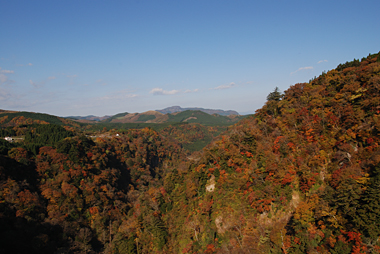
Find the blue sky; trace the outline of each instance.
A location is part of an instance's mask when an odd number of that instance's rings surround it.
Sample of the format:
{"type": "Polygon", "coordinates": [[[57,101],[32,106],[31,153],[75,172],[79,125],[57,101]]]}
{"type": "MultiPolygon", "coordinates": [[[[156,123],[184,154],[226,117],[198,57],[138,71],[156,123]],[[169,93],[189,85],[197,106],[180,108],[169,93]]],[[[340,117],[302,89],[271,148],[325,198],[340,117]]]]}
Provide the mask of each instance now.
{"type": "Polygon", "coordinates": [[[235,110],[241,113],[252,113],[264,104],[267,96],[277,86],[282,92],[296,83],[305,82],[342,63],[380,51],[380,1],[354,1],[270,0],[266,1],[220,0],[178,0],[174,1],[146,0],[90,0],[8,1],[0,0],[1,15],[0,46],[0,109],[40,112],[62,116],[77,115],[111,115],[123,112],[142,112],[177,105],[184,107],[200,107],[216,109],[235,110]]]}

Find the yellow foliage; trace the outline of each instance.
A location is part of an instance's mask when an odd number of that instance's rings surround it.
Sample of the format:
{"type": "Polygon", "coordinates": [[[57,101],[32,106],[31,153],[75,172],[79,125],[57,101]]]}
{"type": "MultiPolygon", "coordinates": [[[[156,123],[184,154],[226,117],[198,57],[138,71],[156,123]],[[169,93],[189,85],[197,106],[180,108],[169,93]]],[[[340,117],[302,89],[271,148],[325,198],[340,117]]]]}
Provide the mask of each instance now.
{"type": "Polygon", "coordinates": [[[370,178],[368,173],[366,173],[364,177],[359,177],[361,178],[356,179],[356,182],[364,185],[370,180],[370,178]]]}

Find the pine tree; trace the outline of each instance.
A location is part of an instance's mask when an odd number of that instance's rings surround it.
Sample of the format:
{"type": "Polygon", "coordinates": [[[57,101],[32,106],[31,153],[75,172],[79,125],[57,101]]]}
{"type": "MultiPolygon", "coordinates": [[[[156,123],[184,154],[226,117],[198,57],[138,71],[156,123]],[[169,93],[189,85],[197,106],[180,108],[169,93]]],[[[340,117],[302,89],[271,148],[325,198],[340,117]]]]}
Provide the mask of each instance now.
{"type": "Polygon", "coordinates": [[[279,101],[281,100],[283,96],[280,91],[278,87],[276,87],[273,92],[270,93],[267,97],[267,101],[279,101]]]}
{"type": "Polygon", "coordinates": [[[375,240],[380,236],[380,166],[375,168],[374,175],[371,179],[370,183],[362,197],[361,201],[362,205],[360,207],[357,211],[357,215],[355,221],[359,229],[362,231],[363,235],[372,239],[375,240]]]}

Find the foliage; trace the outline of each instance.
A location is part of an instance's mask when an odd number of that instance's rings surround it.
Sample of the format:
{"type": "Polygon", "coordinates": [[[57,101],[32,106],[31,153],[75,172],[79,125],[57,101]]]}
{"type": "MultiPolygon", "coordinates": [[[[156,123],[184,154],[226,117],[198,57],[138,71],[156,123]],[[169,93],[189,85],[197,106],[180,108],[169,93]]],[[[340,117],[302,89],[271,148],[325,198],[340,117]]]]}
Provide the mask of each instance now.
{"type": "Polygon", "coordinates": [[[29,131],[25,135],[25,140],[24,138],[25,145],[34,155],[38,155],[38,149],[43,146],[54,146],[61,140],[65,138],[74,136],[72,132],[67,130],[61,126],[53,124],[46,124],[42,125],[33,125],[29,126],[29,131]]]}
{"type": "MultiPolygon", "coordinates": [[[[24,142],[5,147],[0,155],[0,240],[0,252],[37,253],[282,253],[380,253],[380,219],[379,191],[380,171],[380,67],[379,54],[370,55],[362,60],[340,65],[337,69],[326,72],[309,82],[293,85],[280,96],[277,88],[255,115],[244,119],[227,129],[190,123],[167,125],[161,129],[145,128],[95,132],[89,137],[77,133],[73,136],[54,125],[47,127],[22,127],[26,137],[24,142]],[[202,150],[191,154],[182,147],[213,138],[212,142],[202,150]],[[33,156],[27,144],[46,142],[33,156]],[[51,137],[44,137],[45,133],[51,133],[51,137]]],[[[184,112],[176,115],[178,122],[193,117],[203,117],[202,113],[184,112]]]]}
{"type": "Polygon", "coordinates": [[[196,123],[200,123],[207,126],[224,125],[230,125],[236,122],[236,119],[240,119],[244,117],[241,117],[235,116],[235,118],[229,118],[229,117],[216,114],[210,115],[206,113],[201,111],[200,111],[189,110],[181,112],[172,114],[168,114],[169,118],[168,122],[181,122],[196,123]]]}
{"type": "Polygon", "coordinates": [[[79,124],[73,121],[62,118],[55,116],[41,113],[23,112],[16,112],[14,113],[4,113],[0,114],[0,121],[1,127],[13,126],[36,124],[48,124],[48,123],[52,124],[61,125],[74,126],[79,127],[79,124]]]}

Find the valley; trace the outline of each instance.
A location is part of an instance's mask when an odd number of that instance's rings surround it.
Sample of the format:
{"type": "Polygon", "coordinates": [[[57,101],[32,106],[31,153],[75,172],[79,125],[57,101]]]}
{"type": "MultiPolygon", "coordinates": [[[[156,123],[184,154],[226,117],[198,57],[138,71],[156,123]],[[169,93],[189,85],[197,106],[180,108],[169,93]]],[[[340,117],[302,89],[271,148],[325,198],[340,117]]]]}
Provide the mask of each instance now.
{"type": "Polygon", "coordinates": [[[307,82],[294,84],[282,93],[276,88],[267,98],[265,105],[250,116],[209,114],[199,110],[187,110],[172,112],[122,113],[100,120],[64,118],[40,113],[0,111],[1,137],[25,137],[16,143],[0,139],[0,253],[226,253],[380,253],[380,189],[380,53],[340,64],[335,68],[307,82]]]}

